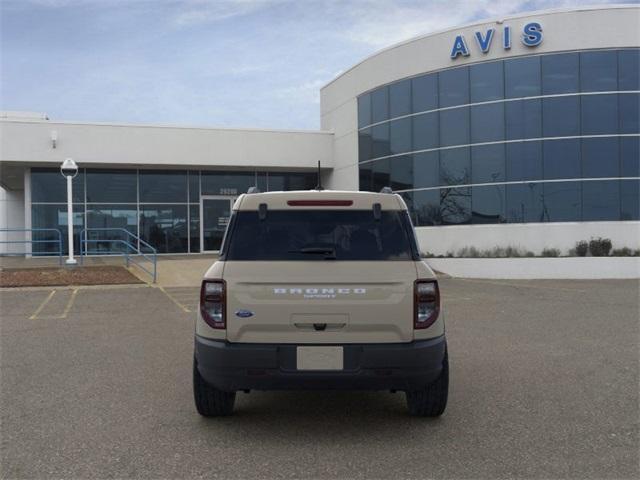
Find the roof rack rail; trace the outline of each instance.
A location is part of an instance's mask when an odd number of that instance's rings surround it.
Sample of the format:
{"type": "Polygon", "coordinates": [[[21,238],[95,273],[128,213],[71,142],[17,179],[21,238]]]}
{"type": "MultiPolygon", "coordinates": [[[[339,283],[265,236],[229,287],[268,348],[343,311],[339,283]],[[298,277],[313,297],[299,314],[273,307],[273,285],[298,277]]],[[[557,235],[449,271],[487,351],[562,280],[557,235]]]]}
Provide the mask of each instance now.
{"type": "Polygon", "coordinates": [[[256,186],[252,186],[248,188],[247,193],[248,194],[252,194],[261,193],[260,189],[256,186]]]}
{"type": "Polygon", "coordinates": [[[394,193],[392,189],[390,187],[386,186],[380,190],[380,193],[387,194],[392,194],[394,193]]]}

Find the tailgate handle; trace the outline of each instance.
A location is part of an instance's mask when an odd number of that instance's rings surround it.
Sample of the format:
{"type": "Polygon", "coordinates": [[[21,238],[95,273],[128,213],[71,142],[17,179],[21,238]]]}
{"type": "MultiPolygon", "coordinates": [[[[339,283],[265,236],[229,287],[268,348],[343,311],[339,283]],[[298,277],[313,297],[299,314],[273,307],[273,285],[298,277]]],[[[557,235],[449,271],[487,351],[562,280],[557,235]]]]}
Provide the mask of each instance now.
{"type": "Polygon", "coordinates": [[[313,329],[316,331],[337,330],[345,327],[346,323],[298,323],[294,323],[296,328],[303,329],[313,329]]]}

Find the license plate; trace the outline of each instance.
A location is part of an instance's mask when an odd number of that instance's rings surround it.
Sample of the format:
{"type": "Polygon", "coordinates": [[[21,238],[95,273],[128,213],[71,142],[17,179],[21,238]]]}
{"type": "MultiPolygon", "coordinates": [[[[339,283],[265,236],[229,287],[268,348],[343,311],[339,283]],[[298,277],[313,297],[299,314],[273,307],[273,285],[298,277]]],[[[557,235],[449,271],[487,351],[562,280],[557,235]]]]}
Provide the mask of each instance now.
{"type": "Polygon", "coordinates": [[[297,370],[343,370],[343,347],[339,346],[301,346],[297,348],[297,370]]]}

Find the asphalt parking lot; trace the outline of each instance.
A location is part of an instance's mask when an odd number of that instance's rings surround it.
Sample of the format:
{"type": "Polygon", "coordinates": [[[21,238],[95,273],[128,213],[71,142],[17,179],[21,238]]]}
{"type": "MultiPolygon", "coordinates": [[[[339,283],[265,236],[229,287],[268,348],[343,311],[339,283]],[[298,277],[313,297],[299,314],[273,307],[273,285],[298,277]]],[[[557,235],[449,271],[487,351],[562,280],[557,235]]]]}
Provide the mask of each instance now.
{"type": "Polygon", "coordinates": [[[403,394],[348,392],[256,392],[238,395],[235,417],[203,420],[194,410],[191,386],[192,334],[197,288],[118,287],[60,288],[0,291],[1,351],[2,478],[571,478],[639,478],[638,281],[498,281],[442,279],[441,284],[445,302],[451,369],[450,403],[443,417],[433,420],[408,417],[403,394]]]}

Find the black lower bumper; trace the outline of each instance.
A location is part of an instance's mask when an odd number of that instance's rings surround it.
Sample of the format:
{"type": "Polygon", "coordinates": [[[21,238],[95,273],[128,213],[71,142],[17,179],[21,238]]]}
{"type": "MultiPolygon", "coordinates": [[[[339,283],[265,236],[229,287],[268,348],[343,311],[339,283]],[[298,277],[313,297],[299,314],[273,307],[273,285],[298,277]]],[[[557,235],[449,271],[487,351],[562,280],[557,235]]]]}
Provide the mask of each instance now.
{"type": "Polygon", "coordinates": [[[301,371],[296,368],[296,344],[238,344],[207,339],[196,335],[195,346],[195,357],[199,372],[206,382],[223,391],[250,390],[307,390],[311,389],[366,390],[417,390],[423,388],[437,378],[441,371],[446,347],[445,335],[433,339],[397,344],[344,344],[344,369],[339,371],[301,371]]]}

